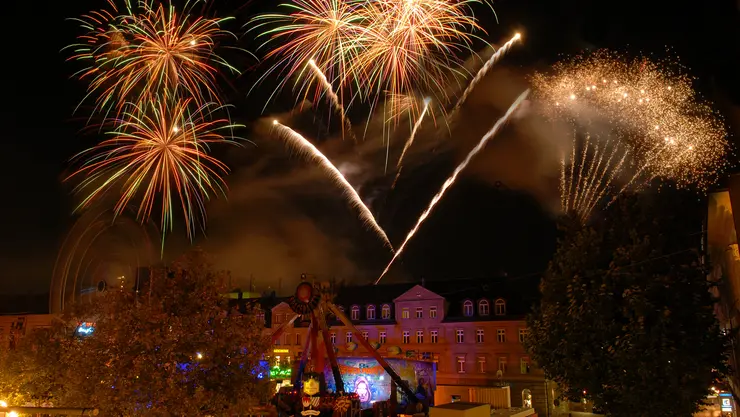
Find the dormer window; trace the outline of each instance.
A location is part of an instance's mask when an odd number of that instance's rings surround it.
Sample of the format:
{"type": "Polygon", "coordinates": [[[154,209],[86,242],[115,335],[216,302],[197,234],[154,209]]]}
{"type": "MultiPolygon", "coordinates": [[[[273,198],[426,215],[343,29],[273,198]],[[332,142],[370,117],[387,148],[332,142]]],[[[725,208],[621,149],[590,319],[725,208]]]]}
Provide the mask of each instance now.
{"type": "Polygon", "coordinates": [[[366,309],[366,318],[369,320],[374,320],[376,316],[376,310],[374,305],[368,305],[366,309]]]}
{"type": "Polygon", "coordinates": [[[391,318],[391,309],[390,305],[386,304],[382,306],[381,317],[382,319],[387,320],[391,318]]]}
{"type": "Polygon", "coordinates": [[[490,312],[490,306],[488,300],[484,299],[478,302],[478,314],[481,316],[489,316],[490,312]]]}
{"type": "Polygon", "coordinates": [[[351,320],[359,320],[360,316],[360,310],[359,306],[355,305],[351,307],[351,320]]]}
{"type": "Polygon", "coordinates": [[[466,300],[463,304],[463,315],[467,317],[472,317],[473,315],[473,302],[469,300],[466,300]]]}
{"type": "Polygon", "coordinates": [[[506,304],[505,300],[500,298],[495,301],[495,315],[500,316],[506,315],[506,304]]]}

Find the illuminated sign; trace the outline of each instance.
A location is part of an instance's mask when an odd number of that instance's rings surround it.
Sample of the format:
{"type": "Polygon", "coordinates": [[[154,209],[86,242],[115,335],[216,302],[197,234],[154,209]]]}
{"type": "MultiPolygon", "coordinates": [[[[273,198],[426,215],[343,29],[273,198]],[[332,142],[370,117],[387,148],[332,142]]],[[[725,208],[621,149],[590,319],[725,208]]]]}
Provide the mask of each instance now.
{"type": "Polygon", "coordinates": [[[732,412],[733,410],[731,394],[729,393],[720,393],[721,405],[721,411],[724,412],[732,412]]]}
{"type": "Polygon", "coordinates": [[[292,369],[290,368],[281,368],[280,366],[276,365],[270,369],[270,378],[273,379],[288,379],[290,378],[292,373],[292,369]]]}
{"type": "Polygon", "coordinates": [[[82,322],[78,327],[76,331],[79,335],[86,336],[92,334],[94,331],[94,323],[86,322],[82,322]]]}
{"type": "Polygon", "coordinates": [[[273,353],[290,353],[290,350],[288,349],[275,349],[274,348],[273,353]]]}

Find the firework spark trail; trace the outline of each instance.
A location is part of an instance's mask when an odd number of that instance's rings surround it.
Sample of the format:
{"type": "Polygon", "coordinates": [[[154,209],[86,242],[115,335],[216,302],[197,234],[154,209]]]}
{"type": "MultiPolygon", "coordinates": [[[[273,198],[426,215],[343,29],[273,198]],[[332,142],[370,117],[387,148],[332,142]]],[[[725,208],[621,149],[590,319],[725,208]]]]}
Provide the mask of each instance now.
{"type": "Polygon", "coordinates": [[[339,115],[341,119],[343,127],[343,133],[345,130],[356,143],[357,140],[352,130],[352,127],[350,122],[346,115],[344,110],[337,95],[334,91],[332,86],[325,75],[317,65],[315,60],[311,59],[307,62],[324,87],[332,105],[339,115]]]}
{"type": "Polygon", "coordinates": [[[419,217],[415,225],[408,234],[403,242],[398,248],[389,263],[374,284],[377,285],[403,251],[408,243],[445,194],[448,189],[453,185],[459,175],[479,152],[484,149],[490,139],[494,137],[524,101],[529,94],[529,90],[525,90],[514,102],[507,111],[481,139],[477,145],[473,148],[462,162],[457,167],[452,174],[443,184],[438,193],[434,196],[426,210],[419,217]]]}
{"type": "Polygon", "coordinates": [[[573,196],[574,205],[578,201],[581,190],[581,184],[583,173],[583,168],[585,164],[588,149],[590,142],[590,136],[587,135],[585,145],[582,152],[581,162],[578,166],[578,171],[575,184],[574,185],[574,198],[573,196]]]}
{"type": "Polygon", "coordinates": [[[489,59],[477,73],[466,89],[464,91],[453,110],[452,114],[454,114],[467,99],[468,97],[477,85],[496,63],[510,50],[514,43],[521,39],[521,35],[517,33],[491,56],[489,59]]]}
{"type": "MultiPolygon", "coordinates": [[[[596,161],[595,166],[591,173],[589,174],[590,180],[587,185],[586,190],[582,195],[580,206],[588,209],[591,205],[592,199],[598,192],[602,186],[608,186],[608,183],[604,185],[604,176],[608,170],[611,162],[618,150],[618,146],[614,148],[607,159],[606,156],[608,151],[609,141],[607,141],[604,145],[599,157],[593,157],[596,161]]],[[[593,160],[591,165],[594,165],[593,160]]]]}
{"type": "Polygon", "coordinates": [[[612,170],[610,175],[601,189],[586,207],[584,211],[584,217],[581,219],[585,220],[590,214],[595,207],[598,202],[603,198],[606,193],[611,187],[617,174],[621,171],[623,165],[630,151],[625,151],[616,167],[612,170]]]}
{"type": "Polygon", "coordinates": [[[282,131],[282,135],[288,143],[309,157],[317,161],[322,168],[329,172],[334,180],[343,188],[351,203],[359,209],[360,213],[360,218],[370,225],[371,227],[384,242],[393,251],[393,247],[386,234],[377,222],[369,208],[366,206],[357,192],[331,161],[322,153],[307,139],[290,128],[274,120],[273,125],[278,129],[282,131]]]}
{"type": "Polygon", "coordinates": [[[424,99],[424,106],[422,111],[416,122],[413,127],[412,131],[408,139],[405,144],[397,164],[397,168],[401,169],[403,159],[407,151],[413,143],[415,136],[419,128],[428,109],[431,99],[428,97],[424,99]]]}

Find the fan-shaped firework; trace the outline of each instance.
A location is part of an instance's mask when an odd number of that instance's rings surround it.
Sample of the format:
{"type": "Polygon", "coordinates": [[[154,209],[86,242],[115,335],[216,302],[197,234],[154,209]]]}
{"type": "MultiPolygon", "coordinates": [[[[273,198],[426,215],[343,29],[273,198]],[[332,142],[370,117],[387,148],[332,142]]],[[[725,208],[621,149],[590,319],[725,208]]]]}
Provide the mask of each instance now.
{"type": "Polygon", "coordinates": [[[89,66],[76,74],[80,79],[89,79],[88,97],[92,96],[97,109],[106,110],[113,108],[120,112],[125,103],[150,101],[154,96],[171,97],[191,97],[200,105],[219,100],[215,84],[215,79],[220,67],[234,72],[238,71],[213,51],[219,39],[233,35],[221,27],[227,19],[212,19],[190,15],[189,10],[200,1],[188,2],[182,14],[174,6],[148,1],[140,1],[134,6],[127,0],[125,10],[119,10],[111,0],[111,10],[93,12],[79,19],[87,33],[79,37],[81,42],[70,47],[75,51],[71,58],[86,62],[89,66]]]}
{"type": "Polygon", "coordinates": [[[710,107],[699,100],[692,87],[692,80],[685,75],[670,70],[677,66],[669,62],[654,62],[644,58],[631,60],[607,51],[600,51],[591,55],[578,57],[554,66],[552,75],[540,74],[533,77],[533,85],[549,116],[567,119],[578,129],[584,129],[594,137],[609,137],[618,141],[629,156],[621,170],[630,167],[631,173],[620,178],[623,183],[622,191],[628,187],[639,187],[655,177],[669,178],[681,187],[693,185],[703,189],[710,185],[725,165],[725,156],[728,150],[725,130],[720,119],[710,107]]]}
{"type": "Polygon", "coordinates": [[[161,231],[171,230],[177,205],[179,205],[184,215],[188,236],[194,235],[194,222],[199,221],[203,227],[205,220],[205,203],[211,193],[223,192],[225,185],[220,175],[229,171],[224,164],[207,154],[208,144],[231,142],[224,135],[234,127],[226,120],[213,117],[213,112],[221,107],[212,104],[199,107],[191,106],[192,100],[174,100],[169,107],[164,100],[130,105],[122,115],[122,119],[115,121],[111,138],[77,156],[85,160],[81,168],[71,175],[84,177],[76,190],[87,193],[79,208],[84,208],[110,191],[121,191],[115,210],[118,214],[131,202],[138,199],[138,218],[143,221],[150,217],[156,203],[160,201],[161,231]]]}

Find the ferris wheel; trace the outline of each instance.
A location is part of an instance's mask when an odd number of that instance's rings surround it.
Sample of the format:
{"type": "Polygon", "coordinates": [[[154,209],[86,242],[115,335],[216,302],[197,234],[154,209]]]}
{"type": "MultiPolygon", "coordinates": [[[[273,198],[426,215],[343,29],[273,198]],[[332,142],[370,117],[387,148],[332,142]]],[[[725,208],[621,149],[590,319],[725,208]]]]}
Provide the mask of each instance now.
{"type": "Polygon", "coordinates": [[[93,209],[84,212],[75,222],[65,238],[58,253],[52,276],[50,292],[50,313],[59,315],[70,303],[83,299],[91,299],[111,288],[134,288],[143,275],[148,273],[148,269],[160,260],[159,251],[160,234],[155,225],[138,223],[134,213],[127,211],[118,215],[111,209],[93,209]]]}

